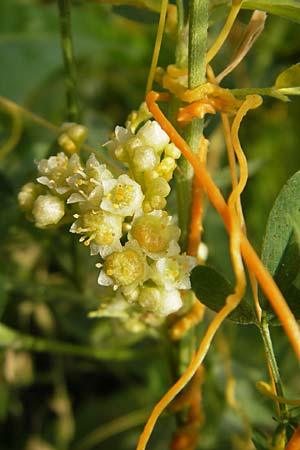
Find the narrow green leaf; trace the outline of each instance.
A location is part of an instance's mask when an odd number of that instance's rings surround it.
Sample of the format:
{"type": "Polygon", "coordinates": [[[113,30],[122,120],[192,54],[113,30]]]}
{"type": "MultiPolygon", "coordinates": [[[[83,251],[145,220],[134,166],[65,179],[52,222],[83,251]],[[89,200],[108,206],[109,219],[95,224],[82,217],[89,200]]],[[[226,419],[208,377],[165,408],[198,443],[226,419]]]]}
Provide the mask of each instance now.
{"type": "Polygon", "coordinates": [[[300,223],[300,170],[293,175],[283,187],[276,199],[269,216],[263,241],[261,257],[262,261],[271,274],[274,275],[279,264],[294,228],[294,223],[300,223]]]}
{"type": "MultiPolygon", "coordinates": [[[[269,216],[263,241],[261,258],[263,263],[270,272],[284,296],[291,309],[297,316],[298,304],[300,300],[298,288],[293,284],[298,277],[300,270],[300,176],[300,171],[299,171],[291,177],[281,190],[274,204],[269,216]]],[[[275,316],[269,304],[262,293],[260,293],[260,299],[262,308],[270,313],[270,319],[275,316]]]]}
{"type": "MultiPolygon", "coordinates": [[[[205,266],[198,266],[191,272],[191,280],[192,288],[197,297],[203,303],[209,308],[216,312],[220,311],[225,304],[226,297],[234,292],[234,288],[230,282],[221,274],[211,267],[205,266]]],[[[229,319],[240,324],[248,324],[256,322],[256,318],[251,305],[244,299],[243,299],[236,309],[228,316],[229,319]]]]}
{"type": "MultiPolygon", "coordinates": [[[[300,241],[296,238],[298,237],[294,229],[274,275],[274,279],[285,298],[291,310],[297,319],[300,319],[300,291],[297,285],[297,280],[299,276],[300,268],[300,241]]],[[[277,319],[267,301],[264,309],[268,312],[270,325],[282,325],[277,319]]]]}

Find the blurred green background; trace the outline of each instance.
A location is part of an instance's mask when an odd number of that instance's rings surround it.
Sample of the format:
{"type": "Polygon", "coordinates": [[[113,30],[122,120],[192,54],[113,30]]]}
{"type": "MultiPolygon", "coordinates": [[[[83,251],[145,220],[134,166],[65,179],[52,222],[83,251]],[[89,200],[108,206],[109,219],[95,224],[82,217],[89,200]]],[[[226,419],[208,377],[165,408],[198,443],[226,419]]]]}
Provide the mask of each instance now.
{"type": "MultiPolygon", "coordinates": [[[[164,338],[153,332],[132,333],[113,319],[88,319],[88,312],[98,307],[101,293],[97,286],[96,259],[64,228],[47,232],[34,228],[18,208],[17,194],[21,186],[35,177],[34,161],[59,150],[54,135],[24,116],[21,135],[16,147],[0,159],[0,311],[2,323],[11,328],[0,327],[0,450],[43,450],[134,449],[140,432],[151,408],[173,381],[170,366],[170,349],[164,338]]],[[[158,14],[135,8],[106,5],[101,2],[76,0],[71,8],[78,87],[83,124],[89,128],[89,143],[101,155],[101,147],[117,124],[122,125],[132,109],[136,109],[143,100],[155,34],[158,14]]],[[[55,1],[20,0],[0,0],[0,94],[58,126],[66,120],[64,74],[60,44],[57,8],[55,1]]],[[[238,399],[256,433],[269,434],[276,426],[272,402],[259,396],[255,389],[255,381],[268,378],[258,331],[252,327],[239,327],[228,322],[214,344],[205,364],[205,384],[203,390],[205,420],[198,447],[204,450],[245,449],[245,424],[241,415],[228,406],[225,398],[226,374],[222,342],[229,346],[238,399]]],[[[300,102],[296,97],[290,104],[267,98],[260,110],[250,113],[242,126],[241,139],[253,170],[243,200],[250,239],[259,251],[269,209],[282,185],[300,166],[300,102]]],[[[299,25],[274,16],[269,16],[264,32],[247,58],[223,85],[232,87],[271,86],[279,73],[299,60],[299,25]]],[[[209,249],[209,262],[231,277],[227,237],[217,216],[208,205],[205,218],[204,240],[209,249]]],[[[298,368],[283,332],[279,327],[274,329],[274,340],[287,394],[300,395],[298,368]]],[[[230,185],[219,125],[215,118],[207,121],[206,134],[211,137],[210,158],[215,167],[214,175],[225,193],[230,185]]],[[[171,415],[164,414],[155,430],[149,449],[166,450],[176,424],[171,415]]],[[[12,114],[2,105],[0,109],[0,143],[4,144],[12,133],[12,114]]],[[[166,36],[159,63],[162,67],[174,62],[174,41],[166,36]]],[[[236,44],[234,34],[214,64],[216,71],[223,68],[236,44]]],[[[243,11],[237,28],[244,29],[251,13],[243,11]]],[[[216,35],[221,23],[215,20],[210,29],[210,41],[216,35]]],[[[211,318],[209,314],[199,329],[200,335],[211,318]]]]}

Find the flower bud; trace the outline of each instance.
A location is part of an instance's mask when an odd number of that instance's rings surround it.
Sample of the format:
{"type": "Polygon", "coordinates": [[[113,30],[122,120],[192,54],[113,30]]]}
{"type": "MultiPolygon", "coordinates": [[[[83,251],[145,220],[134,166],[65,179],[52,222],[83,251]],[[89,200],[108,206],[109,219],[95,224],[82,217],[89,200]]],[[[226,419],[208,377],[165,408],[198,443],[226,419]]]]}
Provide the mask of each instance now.
{"type": "Polygon", "coordinates": [[[152,311],[160,316],[166,316],[178,310],[182,306],[182,302],[179,291],[175,289],[168,291],[160,288],[150,287],[143,287],[141,291],[138,301],[139,304],[148,311],[152,311]]]}
{"type": "Polygon", "coordinates": [[[169,157],[164,157],[160,163],[157,169],[158,174],[162,177],[168,181],[173,177],[173,173],[176,168],[176,164],[173,158],[169,157]]]}
{"type": "Polygon", "coordinates": [[[165,156],[169,156],[174,159],[178,159],[181,155],[181,153],[179,149],[172,143],[170,143],[165,147],[164,152],[165,156]]]}
{"type": "Polygon", "coordinates": [[[18,201],[20,206],[22,210],[28,212],[32,210],[35,201],[38,196],[42,193],[43,189],[40,185],[36,184],[37,183],[29,182],[31,183],[26,183],[21,189],[21,190],[18,195],[18,201]]]}
{"type": "Polygon", "coordinates": [[[61,220],[65,213],[64,206],[64,202],[59,198],[55,196],[51,195],[39,195],[36,200],[32,212],[33,216],[35,220],[35,223],[38,228],[45,228],[51,225],[55,225],[61,220]]]}
{"type": "Polygon", "coordinates": [[[76,145],[77,149],[81,149],[80,148],[86,139],[88,134],[88,128],[84,126],[79,124],[73,123],[69,123],[67,124],[63,124],[67,126],[66,129],[66,133],[74,143],[76,145]]]}
{"type": "Polygon", "coordinates": [[[160,304],[161,296],[158,288],[152,287],[143,287],[141,290],[138,300],[138,303],[144,308],[148,311],[156,312],[160,308],[160,304]]]}
{"type": "Polygon", "coordinates": [[[150,147],[144,146],[140,146],[142,147],[139,147],[135,150],[133,158],[133,162],[138,171],[145,171],[147,170],[152,171],[159,163],[159,159],[153,148],[149,146],[150,147]]]}
{"type": "Polygon", "coordinates": [[[163,131],[159,124],[155,121],[149,121],[137,132],[137,137],[143,141],[144,145],[148,145],[152,147],[157,153],[161,153],[166,146],[169,142],[169,138],[167,134],[163,131]]]}

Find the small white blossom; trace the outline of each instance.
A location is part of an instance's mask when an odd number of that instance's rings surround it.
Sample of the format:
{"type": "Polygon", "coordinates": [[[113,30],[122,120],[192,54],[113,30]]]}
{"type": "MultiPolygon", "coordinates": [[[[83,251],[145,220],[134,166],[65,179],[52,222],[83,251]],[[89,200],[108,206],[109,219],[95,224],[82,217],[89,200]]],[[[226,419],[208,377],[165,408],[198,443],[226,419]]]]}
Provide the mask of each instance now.
{"type": "Polygon", "coordinates": [[[127,160],[127,153],[124,147],[128,140],[134,136],[134,134],[127,128],[126,128],[118,126],[115,129],[115,133],[114,139],[110,140],[103,145],[104,146],[120,161],[122,162],[126,162],[127,160]]]}
{"type": "Polygon", "coordinates": [[[180,252],[180,248],[177,242],[180,235],[180,229],[173,223],[172,218],[164,211],[159,210],[146,214],[139,212],[135,215],[128,237],[129,239],[135,239],[146,254],[153,259],[158,259],[164,256],[171,256],[176,255],[180,252]]]}
{"type": "Polygon", "coordinates": [[[87,211],[80,215],[76,215],[77,219],[72,225],[69,232],[81,234],[84,235],[79,239],[86,245],[91,245],[91,254],[95,255],[99,253],[103,257],[121,248],[120,239],[122,235],[122,219],[118,216],[99,210],[96,211],[92,210],[87,211]]]}
{"type": "Polygon", "coordinates": [[[65,153],[61,152],[55,156],[51,156],[50,158],[41,160],[37,163],[38,171],[41,176],[36,179],[41,184],[47,186],[51,190],[58,194],[62,195],[70,191],[72,187],[68,181],[69,177],[73,175],[78,172],[82,172],[83,168],[80,162],[79,156],[75,154],[69,159],[65,153]]]}
{"type": "Polygon", "coordinates": [[[166,290],[179,289],[190,289],[191,287],[189,276],[191,271],[197,264],[196,258],[190,256],[184,255],[177,255],[177,256],[159,259],[154,265],[153,270],[153,280],[159,285],[164,286],[166,290]]]}
{"type": "Polygon", "coordinates": [[[103,264],[103,268],[100,273],[98,280],[99,285],[108,286],[112,285],[116,289],[119,287],[126,287],[127,292],[142,284],[150,275],[150,269],[146,261],[146,257],[145,256],[136,242],[130,241],[132,242],[127,242],[121,251],[111,253],[105,260],[103,264]]]}
{"type": "Polygon", "coordinates": [[[81,203],[80,206],[86,209],[90,208],[99,207],[104,192],[103,185],[103,180],[108,180],[113,178],[111,172],[107,169],[105,164],[100,164],[94,154],[91,154],[87,162],[84,170],[79,170],[67,179],[68,184],[75,190],[68,199],[67,203],[71,204],[76,203],[81,203]]]}
{"type": "Polygon", "coordinates": [[[181,308],[182,302],[180,294],[178,290],[174,289],[170,290],[166,290],[162,288],[148,287],[143,287],[141,291],[138,301],[139,304],[148,311],[151,311],[155,313],[160,316],[166,316],[170,314],[175,312],[181,308]]]}
{"type": "Polygon", "coordinates": [[[103,181],[104,195],[101,205],[102,209],[111,213],[125,217],[134,215],[135,212],[141,207],[144,196],[143,195],[140,185],[133,180],[127,175],[122,175],[117,179],[107,180],[103,181]]]}

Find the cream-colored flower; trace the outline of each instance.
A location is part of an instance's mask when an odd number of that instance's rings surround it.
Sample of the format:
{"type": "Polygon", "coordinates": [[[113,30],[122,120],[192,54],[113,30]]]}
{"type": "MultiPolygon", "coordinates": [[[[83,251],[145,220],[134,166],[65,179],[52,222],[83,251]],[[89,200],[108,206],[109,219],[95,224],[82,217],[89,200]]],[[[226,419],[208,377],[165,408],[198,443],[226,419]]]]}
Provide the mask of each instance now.
{"type": "Polygon", "coordinates": [[[117,126],[115,129],[114,138],[105,143],[103,146],[107,147],[108,151],[118,160],[122,162],[127,162],[128,158],[127,152],[125,148],[125,145],[129,139],[133,137],[135,135],[127,128],[117,126]]]}
{"type": "Polygon", "coordinates": [[[75,172],[72,176],[68,177],[67,181],[74,191],[66,202],[70,204],[76,203],[80,203],[80,207],[84,209],[89,209],[99,207],[104,193],[103,184],[103,180],[108,180],[113,178],[112,174],[107,168],[105,164],[100,164],[95,155],[92,153],[87,161],[85,169],[75,172]]]}
{"type": "Polygon", "coordinates": [[[113,285],[115,290],[119,287],[125,287],[128,293],[129,291],[134,289],[139,285],[143,284],[144,281],[149,278],[150,273],[150,269],[146,261],[146,258],[136,242],[133,241],[127,242],[121,251],[111,253],[105,260],[97,282],[101,285],[106,286],[113,285]]]}
{"type": "Polygon", "coordinates": [[[70,159],[69,159],[65,153],[61,152],[55,156],[51,156],[50,158],[41,160],[37,163],[38,171],[41,176],[38,177],[37,180],[40,184],[47,186],[52,191],[61,195],[65,194],[71,191],[72,187],[76,188],[76,184],[74,187],[67,179],[76,173],[83,173],[83,168],[80,161],[78,154],[73,154],[70,159]]]}
{"type": "Polygon", "coordinates": [[[101,205],[102,209],[111,213],[125,217],[134,215],[135,212],[141,207],[144,196],[143,195],[140,185],[133,180],[127,175],[122,175],[115,179],[107,180],[103,181],[104,195],[101,205]]]}
{"type": "Polygon", "coordinates": [[[142,287],[138,302],[143,308],[156,314],[164,317],[170,314],[175,312],[181,308],[182,302],[180,294],[177,289],[168,290],[158,287],[142,287]]]}
{"type": "Polygon", "coordinates": [[[158,259],[165,256],[172,256],[177,254],[180,252],[180,248],[177,242],[180,235],[180,230],[177,226],[173,224],[172,218],[164,211],[158,210],[147,214],[139,213],[136,214],[132,223],[131,229],[128,235],[129,240],[134,238],[147,255],[153,259],[158,259]]]}
{"type": "Polygon", "coordinates": [[[84,235],[79,239],[86,245],[91,245],[91,255],[99,254],[103,257],[121,248],[120,239],[122,235],[122,218],[103,211],[99,210],[89,210],[79,215],[74,216],[78,219],[71,225],[70,232],[84,235]]]}
{"type": "Polygon", "coordinates": [[[153,266],[153,273],[152,278],[158,285],[163,286],[166,290],[179,289],[190,289],[191,287],[189,276],[191,271],[197,264],[196,258],[190,256],[184,255],[177,255],[172,257],[162,258],[155,262],[153,266]]]}

